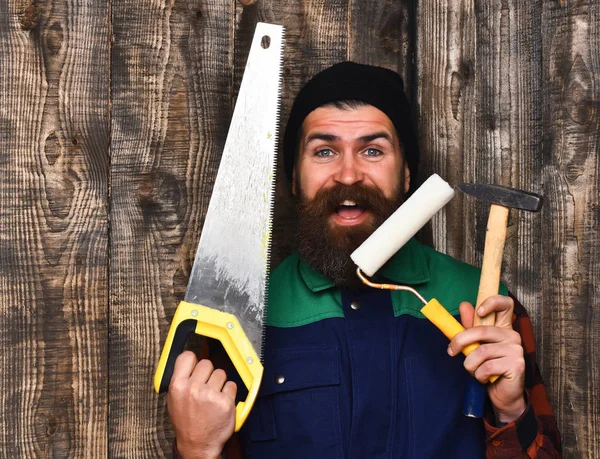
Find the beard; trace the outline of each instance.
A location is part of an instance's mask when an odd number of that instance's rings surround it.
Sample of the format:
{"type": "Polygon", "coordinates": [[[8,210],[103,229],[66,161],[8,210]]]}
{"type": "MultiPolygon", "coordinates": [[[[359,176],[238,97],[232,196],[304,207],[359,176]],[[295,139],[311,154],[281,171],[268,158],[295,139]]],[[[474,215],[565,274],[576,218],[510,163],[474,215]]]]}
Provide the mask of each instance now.
{"type": "MultiPolygon", "coordinates": [[[[330,280],[337,288],[359,290],[366,287],[356,274],[356,266],[350,257],[351,253],[363,243],[404,201],[404,193],[397,191],[392,199],[387,198],[380,190],[357,183],[349,186],[339,185],[319,191],[311,201],[300,195],[300,201],[297,206],[299,221],[299,252],[301,257],[307,264],[330,280]],[[347,226],[336,225],[329,220],[340,208],[340,204],[346,200],[354,201],[360,209],[370,213],[364,221],[357,225],[347,226]]],[[[403,190],[403,184],[399,184],[398,190],[403,190]]]]}

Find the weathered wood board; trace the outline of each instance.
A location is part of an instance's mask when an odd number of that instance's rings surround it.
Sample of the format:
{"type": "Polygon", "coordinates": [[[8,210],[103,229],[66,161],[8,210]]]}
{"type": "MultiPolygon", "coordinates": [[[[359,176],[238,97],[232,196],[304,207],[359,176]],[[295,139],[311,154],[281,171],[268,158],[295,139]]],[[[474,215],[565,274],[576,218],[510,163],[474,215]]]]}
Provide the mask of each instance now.
{"type": "Polygon", "coordinates": [[[0,252],[0,334],[1,358],[0,449],[2,457],[103,457],[107,456],[108,382],[108,210],[109,146],[108,4],[66,2],[3,2],[0,6],[0,40],[2,52],[0,76],[0,156],[2,161],[0,252]]]}
{"type": "Polygon", "coordinates": [[[233,14],[230,2],[207,1],[187,2],[141,2],[136,0],[112,3],[113,37],[111,79],[112,116],[111,163],[111,234],[110,388],[109,451],[111,457],[160,457],[171,449],[167,440],[164,398],[155,396],[152,389],[153,374],[171,318],[179,301],[183,298],[201,227],[208,204],[232,109],[233,14]]]}
{"type": "MultiPolygon", "coordinates": [[[[1,386],[0,451],[1,457],[170,457],[172,434],[163,397],[152,393],[152,376],[174,309],[183,297],[256,21],[279,23],[286,27],[281,120],[286,120],[296,91],[316,72],[345,58],[398,70],[414,103],[422,156],[420,179],[435,171],[454,184],[466,181],[493,182],[542,193],[546,201],[540,214],[512,212],[504,262],[504,280],[530,311],[537,336],[538,359],[563,436],[564,458],[600,458],[600,246],[600,14],[599,2],[540,1],[436,2],[329,0],[259,0],[249,7],[233,1],[191,0],[80,0],[11,0],[0,3],[0,301],[1,386]]],[[[481,264],[487,207],[460,195],[434,220],[426,236],[439,249],[472,264],[481,264]]],[[[275,265],[296,248],[294,200],[281,166],[277,188],[273,260],[275,265]]]]}
{"type": "Polygon", "coordinates": [[[566,457],[600,457],[600,384],[598,380],[600,333],[598,310],[600,303],[600,187],[600,5],[596,2],[543,4],[541,15],[545,26],[541,44],[547,58],[541,62],[542,99],[542,124],[543,146],[541,179],[549,199],[541,230],[544,257],[540,260],[542,303],[537,316],[542,328],[540,344],[543,349],[542,364],[545,369],[564,438],[566,457]]]}

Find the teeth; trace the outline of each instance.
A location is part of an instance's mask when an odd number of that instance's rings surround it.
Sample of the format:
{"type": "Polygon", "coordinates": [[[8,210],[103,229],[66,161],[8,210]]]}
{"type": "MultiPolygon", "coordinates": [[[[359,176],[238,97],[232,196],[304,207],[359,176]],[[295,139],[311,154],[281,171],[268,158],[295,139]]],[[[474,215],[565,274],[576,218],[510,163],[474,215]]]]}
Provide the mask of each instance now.
{"type": "Polygon", "coordinates": [[[342,204],[344,206],[356,206],[356,202],[354,201],[349,200],[345,200],[342,204]]]}

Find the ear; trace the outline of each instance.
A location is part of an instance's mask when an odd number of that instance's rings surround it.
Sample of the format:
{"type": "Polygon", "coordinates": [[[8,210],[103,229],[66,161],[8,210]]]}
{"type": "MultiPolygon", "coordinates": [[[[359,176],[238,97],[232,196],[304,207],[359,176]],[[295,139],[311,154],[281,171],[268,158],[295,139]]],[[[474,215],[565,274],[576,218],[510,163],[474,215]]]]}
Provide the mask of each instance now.
{"type": "Polygon", "coordinates": [[[294,196],[298,196],[298,190],[297,177],[296,168],[294,168],[292,178],[292,193],[294,196]]]}
{"type": "Polygon", "coordinates": [[[407,193],[410,187],[410,178],[411,178],[410,174],[410,170],[407,163],[405,163],[404,166],[404,192],[407,193]]]}

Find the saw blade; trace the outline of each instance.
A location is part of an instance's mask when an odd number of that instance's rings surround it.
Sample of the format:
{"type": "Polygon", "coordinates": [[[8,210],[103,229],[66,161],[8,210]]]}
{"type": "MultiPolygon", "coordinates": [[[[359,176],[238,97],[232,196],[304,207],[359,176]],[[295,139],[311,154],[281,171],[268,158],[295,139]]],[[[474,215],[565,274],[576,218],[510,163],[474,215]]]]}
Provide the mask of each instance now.
{"type": "Polygon", "coordinates": [[[258,23],[255,32],[211,198],[185,297],[186,302],[198,304],[235,315],[256,352],[262,358],[262,348],[271,239],[272,215],[276,169],[277,130],[278,126],[284,28],[277,25],[258,23]]]}

